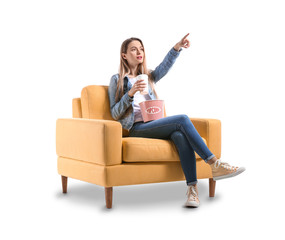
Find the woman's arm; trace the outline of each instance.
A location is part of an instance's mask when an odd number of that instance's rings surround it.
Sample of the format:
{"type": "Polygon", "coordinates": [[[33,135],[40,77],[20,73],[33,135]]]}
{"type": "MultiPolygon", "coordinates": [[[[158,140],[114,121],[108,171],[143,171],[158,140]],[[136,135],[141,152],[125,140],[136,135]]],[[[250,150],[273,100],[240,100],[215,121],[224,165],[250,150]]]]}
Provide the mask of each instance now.
{"type": "Polygon", "coordinates": [[[177,58],[182,50],[181,48],[179,51],[177,51],[174,48],[174,46],[167,54],[163,61],[156,67],[154,71],[151,72],[152,75],[155,83],[156,83],[162,78],[166,75],[171,68],[175,62],[177,58]]]}
{"type": "Polygon", "coordinates": [[[117,88],[117,84],[118,78],[115,74],[111,79],[110,82],[108,89],[108,93],[110,105],[110,109],[112,117],[116,120],[120,119],[124,114],[126,111],[130,106],[132,104],[133,98],[130,97],[127,92],[123,95],[119,102],[116,103],[115,98],[117,88]]]}
{"type": "Polygon", "coordinates": [[[159,81],[161,78],[165,76],[173,65],[179,55],[182,50],[182,48],[180,47],[187,48],[190,46],[190,43],[188,39],[187,38],[189,34],[190,33],[188,33],[170,50],[160,65],[156,67],[156,69],[152,72],[151,73],[153,77],[155,83],[159,81]]]}

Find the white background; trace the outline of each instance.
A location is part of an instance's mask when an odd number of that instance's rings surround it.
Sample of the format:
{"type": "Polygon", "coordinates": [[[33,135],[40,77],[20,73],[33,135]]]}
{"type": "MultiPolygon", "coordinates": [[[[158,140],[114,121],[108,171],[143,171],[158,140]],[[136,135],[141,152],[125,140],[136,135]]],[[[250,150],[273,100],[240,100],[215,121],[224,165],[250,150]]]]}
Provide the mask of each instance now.
{"type": "Polygon", "coordinates": [[[207,239],[239,239],[245,237],[280,239],[284,237],[281,222],[275,215],[284,215],[284,203],[282,197],[284,190],[284,90],[285,38],[284,25],[285,19],[283,2],[274,0],[266,1],[241,0],[237,1],[95,1],[10,1],[0,2],[0,25],[1,133],[1,172],[0,177],[1,189],[1,235],[6,235],[4,239],[17,239],[25,237],[32,239],[114,239],[118,237],[126,239],[207,239]],[[198,209],[188,209],[181,207],[186,199],[186,183],[182,182],[150,184],[114,188],[113,210],[105,209],[104,188],[72,179],[68,183],[68,194],[62,195],[60,177],[57,173],[57,158],[55,150],[55,124],[57,118],[68,118],[72,116],[71,98],[79,97],[82,88],[88,85],[108,85],[112,75],[118,72],[120,47],[125,38],[139,37],[144,41],[148,67],[154,69],[163,59],[169,50],[189,31],[191,47],[183,50],[170,72],[155,86],[160,98],[166,100],[167,115],[186,114],[191,117],[216,118],[222,120],[222,159],[234,165],[245,166],[248,170],[238,177],[217,182],[215,199],[208,199],[208,180],[200,180],[198,185],[201,204],[198,209]]]}

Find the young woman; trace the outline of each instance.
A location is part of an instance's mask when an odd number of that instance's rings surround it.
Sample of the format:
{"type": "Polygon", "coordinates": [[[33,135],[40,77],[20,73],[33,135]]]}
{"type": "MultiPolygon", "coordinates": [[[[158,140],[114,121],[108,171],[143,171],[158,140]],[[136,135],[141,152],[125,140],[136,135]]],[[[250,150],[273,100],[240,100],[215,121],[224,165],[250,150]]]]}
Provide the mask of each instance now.
{"type": "Polygon", "coordinates": [[[237,175],[246,169],[242,167],[234,167],[217,159],[213,153],[208,148],[200,136],[187,115],[175,115],[144,123],[142,117],[140,110],[139,103],[146,100],[150,100],[159,99],[153,85],[166,75],[180,54],[183,48],[187,49],[190,45],[188,38],[189,32],[169,51],[160,65],[156,67],[154,71],[147,69],[145,48],[141,40],[137,38],[128,38],[121,44],[119,73],[112,76],[108,90],[110,104],[111,114],[113,118],[121,123],[123,128],[129,130],[129,137],[140,137],[164,139],[169,139],[173,141],[178,151],[181,164],[186,180],[188,186],[187,193],[187,200],[184,206],[194,207],[198,207],[200,202],[198,197],[196,171],[196,163],[195,152],[207,163],[211,166],[214,180],[232,177],[237,175]],[[149,78],[148,86],[149,88],[149,93],[145,95],[139,94],[147,85],[141,80],[136,81],[136,76],[140,74],[147,74],[149,78]]]}

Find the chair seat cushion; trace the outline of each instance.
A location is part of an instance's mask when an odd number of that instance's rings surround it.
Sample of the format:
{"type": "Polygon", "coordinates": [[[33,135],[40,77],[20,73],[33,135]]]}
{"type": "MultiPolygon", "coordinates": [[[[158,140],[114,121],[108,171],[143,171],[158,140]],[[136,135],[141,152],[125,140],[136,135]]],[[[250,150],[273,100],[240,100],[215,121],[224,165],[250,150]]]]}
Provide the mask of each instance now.
{"type": "MultiPolygon", "coordinates": [[[[178,152],[175,145],[173,141],[169,140],[157,139],[148,138],[132,137],[123,137],[122,140],[122,146],[123,162],[173,162],[180,161],[178,152]]],[[[198,156],[195,152],[196,160],[202,160],[199,155],[198,156]]],[[[206,143],[205,139],[202,140],[206,143]]]]}

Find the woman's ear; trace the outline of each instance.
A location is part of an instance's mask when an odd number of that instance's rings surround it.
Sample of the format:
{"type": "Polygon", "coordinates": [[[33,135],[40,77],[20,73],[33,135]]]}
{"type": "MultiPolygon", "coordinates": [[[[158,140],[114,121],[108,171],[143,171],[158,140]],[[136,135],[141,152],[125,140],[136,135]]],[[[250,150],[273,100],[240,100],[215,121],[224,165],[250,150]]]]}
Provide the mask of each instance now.
{"type": "Polygon", "coordinates": [[[123,52],[122,55],[123,59],[126,59],[126,56],[123,52]]]}

